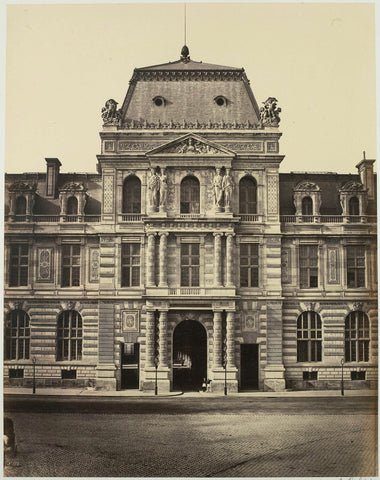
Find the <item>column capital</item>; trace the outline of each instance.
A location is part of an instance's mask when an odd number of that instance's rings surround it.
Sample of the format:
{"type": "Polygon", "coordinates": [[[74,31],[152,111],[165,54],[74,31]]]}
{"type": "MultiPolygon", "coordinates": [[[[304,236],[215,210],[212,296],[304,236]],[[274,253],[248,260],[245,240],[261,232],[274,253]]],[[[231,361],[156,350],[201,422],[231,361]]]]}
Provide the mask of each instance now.
{"type": "Polygon", "coordinates": [[[169,232],[158,232],[158,235],[161,237],[165,237],[169,236],[169,232]]]}
{"type": "Polygon", "coordinates": [[[225,233],[226,237],[232,237],[236,236],[236,233],[234,232],[227,232],[225,233]]]}
{"type": "Polygon", "coordinates": [[[149,237],[153,237],[157,235],[157,232],[147,232],[147,236],[149,237]]]}
{"type": "Polygon", "coordinates": [[[223,232],[213,232],[213,236],[216,237],[221,237],[223,234],[223,232]]]}

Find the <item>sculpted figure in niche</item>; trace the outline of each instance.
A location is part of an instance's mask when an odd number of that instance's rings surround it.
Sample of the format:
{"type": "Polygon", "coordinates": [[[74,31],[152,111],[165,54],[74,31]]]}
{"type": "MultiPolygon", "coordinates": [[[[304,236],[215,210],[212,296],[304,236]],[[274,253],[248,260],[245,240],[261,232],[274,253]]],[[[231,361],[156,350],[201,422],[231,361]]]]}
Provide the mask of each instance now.
{"type": "Polygon", "coordinates": [[[165,206],[167,201],[167,191],[168,187],[167,182],[167,177],[166,172],[164,168],[161,169],[160,184],[160,199],[159,204],[160,202],[160,207],[165,206]]]}
{"type": "Polygon", "coordinates": [[[216,170],[216,174],[213,181],[214,195],[215,201],[215,205],[219,207],[221,206],[223,193],[223,178],[221,174],[221,170],[222,169],[218,168],[216,170]]]}
{"type": "Polygon", "coordinates": [[[158,207],[159,203],[160,180],[160,179],[158,175],[157,175],[155,170],[154,168],[150,168],[151,175],[149,181],[148,186],[150,193],[150,202],[151,206],[155,209],[158,207]]]}
{"type": "Polygon", "coordinates": [[[228,168],[227,167],[225,176],[223,177],[222,186],[224,192],[224,196],[225,208],[228,209],[230,208],[232,194],[234,186],[232,178],[230,174],[230,169],[228,168]]]}

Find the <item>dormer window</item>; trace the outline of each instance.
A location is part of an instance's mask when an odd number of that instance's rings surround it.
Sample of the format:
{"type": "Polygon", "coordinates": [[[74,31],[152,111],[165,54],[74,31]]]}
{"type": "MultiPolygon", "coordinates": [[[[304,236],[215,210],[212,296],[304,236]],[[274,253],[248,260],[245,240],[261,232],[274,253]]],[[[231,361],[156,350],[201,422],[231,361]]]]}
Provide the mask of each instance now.
{"type": "Polygon", "coordinates": [[[227,99],[223,96],[218,96],[214,98],[214,102],[220,107],[228,105],[227,104],[227,99]]]}
{"type": "Polygon", "coordinates": [[[154,101],[155,106],[160,107],[164,106],[165,104],[165,100],[164,98],[160,96],[157,96],[153,98],[153,103],[154,101]]]}

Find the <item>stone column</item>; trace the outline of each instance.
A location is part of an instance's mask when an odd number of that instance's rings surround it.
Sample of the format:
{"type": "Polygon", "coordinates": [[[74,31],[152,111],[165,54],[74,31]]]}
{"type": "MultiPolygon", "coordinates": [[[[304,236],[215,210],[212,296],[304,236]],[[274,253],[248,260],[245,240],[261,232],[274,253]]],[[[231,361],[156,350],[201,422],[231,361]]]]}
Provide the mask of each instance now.
{"type": "Polygon", "coordinates": [[[159,276],[159,286],[162,287],[167,287],[167,241],[168,233],[159,233],[160,238],[159,257],[159,269],[160,267],[159,276]]]}
{"type": "Polygon", "coordinates": [[[146,323],[146,358],[145,367],[150,368],[154,367],[154,356],[155,324],[155,320],[154,311],[147,311],[146,314],[147,318],[146,323]]]}
{"type": "Polygon", "coordinates": [[[163,367],[168,368],[167,347],[167,311],[160,311],[159,322],[159,367],[163,367]]]}
{"type": "Polygon", "coordinates": [[[226,256],[227,260],[226,277],[226,286],[231,287],[234,285],[233,278],[233,238],[234,234],[227,234],[226,245],[226,256]]]}
{"type": "Polygon", "coordinates": [[[213,327],[213,368],[215,369],[222,368],[222,312],[214,312],[213,327]]]}
{"type": "Polygon", "coordinates": [[[147,286],[155,286],[155,234],[149,232],[148,237],[147,259],[146,270],[147,286]]]}
{"type": "Polygon", "coordinates": [[[234,322],[235,312],[229,311],[226,318],[226,333],[227,355],[227,367],[235,367],[235,326],[234,322]]]}
{"type": "Polygon", "coordinates": [[[219,233],[214,233],[214,238],[215,236],[214,243],[214,285],[218,287],[222,286],[221,279],[221,234],[219,233]]]}

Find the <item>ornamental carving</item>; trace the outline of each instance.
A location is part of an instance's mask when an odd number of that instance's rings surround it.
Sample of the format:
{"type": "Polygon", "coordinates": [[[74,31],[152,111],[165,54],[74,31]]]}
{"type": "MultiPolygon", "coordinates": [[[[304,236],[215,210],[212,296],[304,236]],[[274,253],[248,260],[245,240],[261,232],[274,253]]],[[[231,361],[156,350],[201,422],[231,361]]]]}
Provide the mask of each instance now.
{"type": "Polygon", "coordinates": [[[20,181],[14,183],[8,188],[9,192],[26,193],[35,193],[37,186],[34,184],[30,184],[20,181]]]}
{"type": "Polygon", "coordinates": [[[244,130],[249,129],[258,129],[260,125],[247,121],[242,123],[236,122],[223,122],[225,121],[215,122],[210,120],[206,122],[199,122],[197,119],[194,123],[190,121],[176,122],[172,120],[168,122],[162,122],[159,120],[156,122],[149,122],[146,120],[138,120],[126,119],[122,126],[126,129],[174,129],[178,130],[183,129],[189,130],[190,129],[240,129],[244,130]]]}
{"type": "Polygon", "coordinates": [[[331,284],[335,284],[339,283],[339,279],[338,260],[338,248],[328,248],[327,252],[328,260],[328,283],[331,284]]]}
{"type": "Polygon", "coordinates": [[[291,252],[290,248],[283,248],[281,252],[281,268],[282,282],[285,283],[291,283],[291,252]]]}
{"type": "Polygon", "coordinates": [[[121,117],[121,110],[117,110],[118,101],[117,103],[114,99],[110,99],[106,101],[105,105],[102,109],[101,115],[103,120],[104,124],[109,124],[116,125],[118,124],[121,117]]]}
{"type": "Polygon", "coordinates": [[[38,248],[38,260],[37,277],[38,281],[43,281],[48,282],[52,281],[52,270],[53,252],[53,248],[38,248]]]}
{"type": "Polygon", "coordinates": [[[349,181],[338,191],[343,192],[361,192],[366,191],[366,190],[363,184],[360,183],[355,181],[349,181]]]}
{"type": "Polygon", "coordinates": [[[147,151],[158,147],[163,144],[161,143],[135,143],[123,142],[119,142],[118,147],[120,152],[121,151],[147,151]]]}
{"type": "Polygon", "coordinates": [[[203,143],[190,137],[187,139],[171,147],[166,148],[161,152],[167,153],[190,154],[190,155],[199,154],[217,154],[221,152],[213,147],[209,145],[203,143]]]}
{"type": "Polygon", "coordinates": [[[98,248],[91,248],[90,251],[90,276],[89,281],[92,282],[97,282],[99,279],[100,254],[100,253],[98,248]]]}
{"type": "Polygon", "coordinates": [[[307,180],[299,183],[294,189],[295,192],[301,191],[301,192],[320,191],[320,189],[318,185],[310,181],[308,181],[307,180]]]}
{"type": "Polygon", "coordinates": [[[277,107],[277,99],[273,97],[269,97],[265,102],[263,102],[264,106],[260,110],[260,122],[262,126],[272,126],[277,127],[280,122],[279,112],[280,113],[282,108],[277,107]]]}
{"type": "Polygon", "coordinates": [[[357,301],[353,303],[353,306],[354,310],[358,311],[362,311],[363,307],[363,302],[361,302],[357,301]]]}
{"type": "Polygon", "coordinates": [[[229,81],[244,80],[248,82],[246,75],[243,70],[233,71],[214,71],[216,70],[208,71],[207,70],[201,71],[188,70],[160,71],[147,71],[135,70],[131,82],[132,83],[139,81],[179,81],[177,80],[186,81],[229,81]]]}
{"type": "Polygon", "coordinates": [[[60,187],[59,191],[62,192],[72,193],[79,192],[84,192],[87,190],[84,186],[83,183],[69,182],[68,182],[61,187],[60,187]]]}
{"type": "Polygon", "coordinates": [[[225,143],[220,143],[221,146],[225,148],[230,149],[234,151],[262,152],[264,151],[264,146],[263,142],[238,143],[234,142],[223,142],[225,143]]]}

